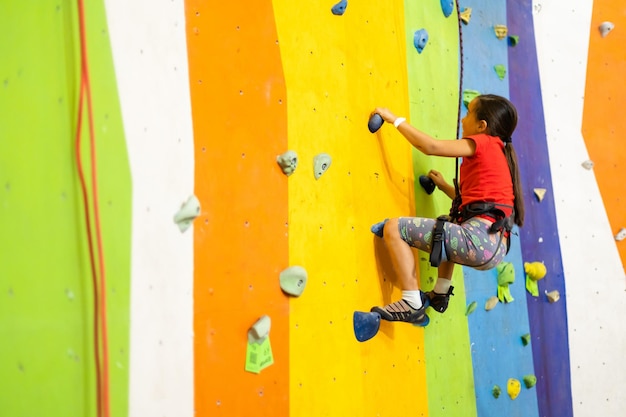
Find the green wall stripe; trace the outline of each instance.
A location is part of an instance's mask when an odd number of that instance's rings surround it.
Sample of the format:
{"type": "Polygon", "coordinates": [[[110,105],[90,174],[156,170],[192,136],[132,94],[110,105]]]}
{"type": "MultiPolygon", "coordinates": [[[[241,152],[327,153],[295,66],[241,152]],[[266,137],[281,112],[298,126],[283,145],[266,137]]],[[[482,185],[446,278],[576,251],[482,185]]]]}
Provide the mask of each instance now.
{"type": "MultiPolygon", "coordinates": [[[[42,410],[50,417],[95,415],[95,390],[93,358],[92,291],[81,198],[74,154],[74,138],[79,80],[79,46],[76,1],[5,0],[0,5],[0,26],[3,30],[3,41],[0,45],[0,227],[3,236],[0,241],[0,357],[0,408],[2,415],[13,416],[41,415],[42,410]]],[[[101,218],[107,268],[111,403],[112,416],[125,416],[128,412],[128,385],[131,182],[103,1],[93,0],[86,3],[91,74],[98,159],[101,218]]]]}
{"type": "MultiPolygon", "coordinates": [[[[406,12],[405,18],[411,121],[416,127],[439,139],[454,139],[456,135],[459,90],[458,25],[456,10],[447,18],[443,15],[439,1],[425,2],[405,2],[406,12]],[[415,31],[424,28],[429,32],[429,42],[420,55],[413,45],[413,35],[415,31]]],[[[446,313],[442,315],[429,308],[428,312],[432,322],[425,330],[425,348],[427,369],[429,417],[450,416],[476,417],[476,412],[467,320],[465,314],[465,291],[461,267],[457,267],[453,279],[455,294],[446,313]]],[[[438,190],[429,197],[417,182],[419,175],[427,174],[430,169],[437,169],[451,182],[455,174],[455,160],[450,158],[429,157],[414,149],[413,156],[414,165],[416,212],[418,216],[433,217],[448,213],[452,201],[438,190]]],[[[437,270],[429,265],[426,253],[420,252],[421,289],[429,290],[433,287],[437,278],[437,270]]]]}

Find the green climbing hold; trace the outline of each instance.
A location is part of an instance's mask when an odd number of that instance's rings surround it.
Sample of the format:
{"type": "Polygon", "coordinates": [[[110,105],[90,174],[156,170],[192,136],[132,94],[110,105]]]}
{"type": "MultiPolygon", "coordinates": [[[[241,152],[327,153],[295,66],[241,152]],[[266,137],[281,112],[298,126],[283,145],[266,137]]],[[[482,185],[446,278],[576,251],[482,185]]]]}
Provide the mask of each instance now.
{"type": "Polygon", "coordinates": [[[495,71],[498,76],[500,80],[503,80],[505,78],[506,72],[506,68],[504,65],[500,64],[494,66],[495,71]]]}
{"type": "Polygon", "coordinates": [[[478,302],[474,301],[467,306],[465,315],[467,316],[472,313],[476,309],[477,305],[477,303],[478,302]]]}
{"type": "Polygon", "coordinates": [[[530,333],[527,333],[521,336],[522,345],[527,346],[529,343],[530,345],[531,337],[530,333]]]}
{"type": "Polygon", "coordinates": [[[501,389],[498,385],[494,385],[494,386],[492,389],[492,394],[494,398],[498,399],[501,393],[501,389]]]}
{"type": "Polygon", "coordinates": [[[506,303],[514,301],[511,293],[509,287],[510,284],[514,283],[515,279],[515,270],[513,264],[509,262],[501,262],[496,268],[498,275],[497,279],[498,283],[498,288],[497,292],[499,301],[503,303],[506,303]]]}
{"type": "Polygon", "coordinates": [[[512,35],[508,36],[508,43],[510,46],[515,47],[519,42],[519,36],[515,35],[512,35]]]}
{"type": "Polygon", "coordinates": [[[523,377],[523,381],[525,385],[526,388],[529,389],[536,385],[537,379],[535,375],[530,374],[523,377]]]}
{"type": "Polygon", "coordinates": [[[475,90],[464,90],[463,93],[463,102],[466,107],[468,107],[470,102],[476,97],[480,95],[480,92],[475,90]]]}

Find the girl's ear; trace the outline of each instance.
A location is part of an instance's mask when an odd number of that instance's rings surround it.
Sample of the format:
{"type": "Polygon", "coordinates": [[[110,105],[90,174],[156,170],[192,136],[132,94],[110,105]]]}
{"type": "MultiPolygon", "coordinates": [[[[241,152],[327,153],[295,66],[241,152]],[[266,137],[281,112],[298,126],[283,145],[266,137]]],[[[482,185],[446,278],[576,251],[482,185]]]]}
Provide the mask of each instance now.
{"type": "Polygon", "coordinates": [[[485,133],[487,130],[487,126],[488,128],[487,122],[484,120],[480,120],[478,123],[478,129],[479,133],[485,133]]]}

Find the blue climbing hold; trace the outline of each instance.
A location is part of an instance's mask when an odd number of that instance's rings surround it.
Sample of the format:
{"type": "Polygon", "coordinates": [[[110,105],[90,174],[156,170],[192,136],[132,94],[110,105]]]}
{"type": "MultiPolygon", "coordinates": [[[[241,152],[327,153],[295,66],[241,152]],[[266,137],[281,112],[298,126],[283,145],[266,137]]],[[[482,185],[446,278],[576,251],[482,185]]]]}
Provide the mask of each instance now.
{"type": "Polygon", "coordinates": [[[341,1],[333,6],[331,10],[334,15],[342,15],[344,14],[347,7],[347,0],[341,0],[341,1]]]}
{"type": "Polygon", "coordinates": [[[374,113],[370,118],[368,122],[368,128],[371,133],[374,133],[380,129],[384,122],[383,118],[378,114],[374,113]]]}
{"type": "Polygon", "coordinates": [[[443,13],[446,18],[450,16],[454,8],[454,1],[452,0],[441,0],[441,5],[443,13]]]}
{"type": "Polygon", "coordinates": [[[421,30],[417,30],[414,34],[414,45],[417,50],[417,52],[421,54],[426,45],[428,41],[428,32],[424,29],[419,29],[421,30]]]}
{"type": "Polygon", "coordinates": [[[384,231],[383,233],[385,223],[389,220],[388,219],[384,219],[386,220],[377,223],[371,226],[371,232],[378,236],[378,237],[383,238],[384,236],[384,231]]]}
{"type": "Polygon", "coordinates": [[[363,312],[355,311],[353,315],[353,326],[356,339],[360,342],[366,341],[374,337],[378,333],[381,317],[379,313],[373,312],[363,312]]]}

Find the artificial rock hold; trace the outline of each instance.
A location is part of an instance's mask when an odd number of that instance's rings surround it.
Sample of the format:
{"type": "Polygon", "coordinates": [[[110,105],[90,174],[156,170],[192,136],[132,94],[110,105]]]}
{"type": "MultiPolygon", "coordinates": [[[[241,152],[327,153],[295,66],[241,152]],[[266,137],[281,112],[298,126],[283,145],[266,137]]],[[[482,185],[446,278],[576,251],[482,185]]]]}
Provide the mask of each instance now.
{"type": "Polygon", "coordinates": [[[549,292],[545,290],[545,294],[548,299],[548,300],[550,303],[554,303],[558,301],[560,298],[560,294],[558,290],[554,290],[549,292]]]}
{"type": "Polygon", "coordinates": [[[494,30],[496,37],[500,40],[504,39],[507,35],[508,33],[508,29],[506,25],[503,25],[499,24],[494,26],[494,30]]]}
{"type": "Polygon", "coordinates": [[[428,33],[425,29],[419,29],[421,30],[417,30],[414,34],[414,47],[416,48],[417,52],[421,54],[424,49],[425,48],[429,38],[428,33]]]}
{"type": "Polygon", "coordinates": [[[538,286],[537,281],[544,278],[547,272],[545,265],[541,262],[524,262],[524,267],[526,274],[526,288],[529,293],[534,296],[538,298],[538,286]]]}
{"type": "Polygon", "coordinates": [[[519,380],[512,378],[510,378],[507,383],[507,391],[509,396],[512,400],[516,399],[519,394],[521,390],[521,384],[519,380]]]}
{"type": "Polygon", "coordinates": [[[460,18],[463,23],[467,25],[469,22],[471,18],[471,16],[472,8],[468,7],[466,7],[460,14],[460,18]]]}
{"type": "Polygon", "coordinates": [[[297,297],[302,294],[306,285],[308,277],[307,271],[302,266],[292,266],[282,271],[279,276],[280,287],[287,294],[297,297]]]}
{"type": "Polygon", "coordinates": [[[345,13],[347,6],[347,0],[341,0],[340,2],[336,4],[331,8],[331,12],[335,15],[342,15],[345,13]]]}
{"type": "Polygon", "coordinates": [[[534,193],[538,201],[541,202],[544,198],[547,191],[545,188],[534,188],[534,193]]]}
{"type": "Polygon", "coordinates": [[[315,156],[314,161],[314,175],[316,180],[320,178],[329,168],[332,161],[330,155],[322,153],[315,156]]]}
{"type": "Polygon", "coordinates": [[[285,175],[290,176],[295,170],[297,166],[298,161],[296,152],[290,150],[278,156],[277,157],[277,162],[285,175]]]}
{"type": "Polygon", "coordinates": [[[469,89],[463,91],[463,102],[466,107],[468,107],[470,102],[475,98],[480,95],[480,92],[475,90],[469,90],[469,89]]]}
{"type": "Polygon", "coordinates": [[[599,27],[599,30],[602,37],[606,37],[614,28],[614,24],[613,23],[609,21],[604,21],[606,22],[601,23],[599,27]]]}
{"type": "Polygon", "coordinates": [[[174,215],[174,221],[178,226],[181,233],[186,231],[191,225],[195,219],[199,216],[200,212],[200,203],[196,196],[192,194],[188,199],[181,207],[179,211],[174,215]]]}
{"type": "Polygon", "coordinates": [[[375,113],[374,112],[369,119],[368,124],[368,130],[372,133],[374,133],[379,130],[382,126],[384,122],[384,120],[379,114],[375,113]]]}
{"type": "Polygon", "coordinates": [[[450,16],[454,8],[454,1],[452,0],[440,0],[441,5],[443,14],[446,18],[450,16]]]}
{"type": "Polygon", "coordinates": [[[486,301],[485,306],[485,310],[488,311],[492,310],[499,302],[499,300],[497,296],[492,296],[486,301]]]}
{"type": "Polygon", "coordinates": [[[271,325],[271,321],[270,316],[264,315],[255,322],[251,327],[248,332],[248,343],[255,343],[262,344],[268,336],[270,331],[271,325]]]}
{"type": "Polygon", "coordinates": [[[536,385],[537,379],[535,375],[530,374],[523,377],[523,381],[526,388],[529,389],[536,385]]]}
{"type": "Polygon", "coordinates": [[[465,315],[467,316],[473,312],[474,312],[477,306],[477,302],[475,301],[473,301],[467,306],[465,315]]]}

